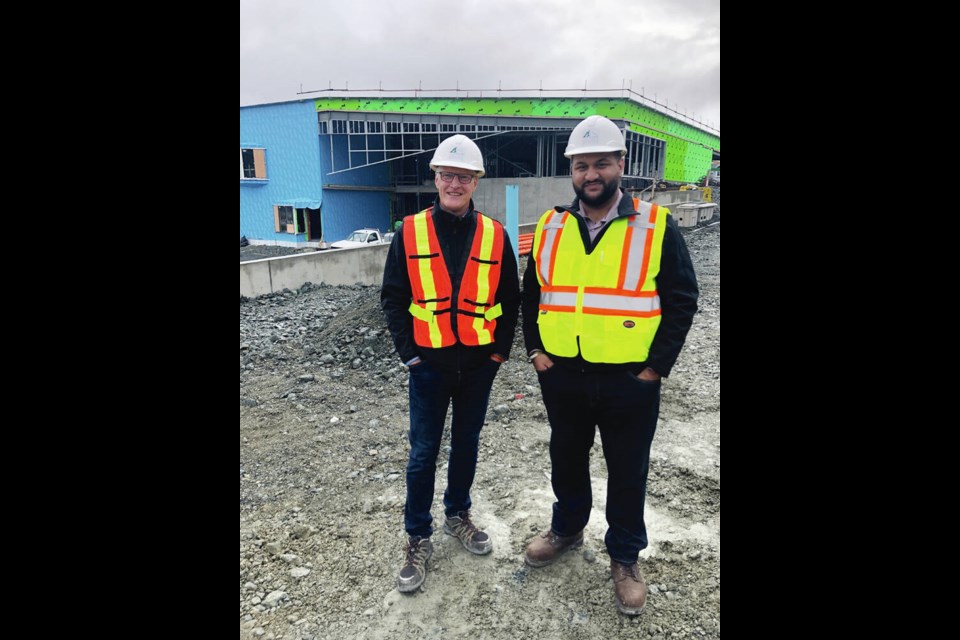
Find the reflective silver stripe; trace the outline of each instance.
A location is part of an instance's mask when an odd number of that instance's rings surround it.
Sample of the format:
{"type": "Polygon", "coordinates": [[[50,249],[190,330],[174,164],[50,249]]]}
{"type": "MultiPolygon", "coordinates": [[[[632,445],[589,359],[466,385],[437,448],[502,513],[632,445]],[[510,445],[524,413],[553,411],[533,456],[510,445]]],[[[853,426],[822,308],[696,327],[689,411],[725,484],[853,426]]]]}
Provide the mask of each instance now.
{"type": "MultiPolygon", "coordinates": [[[[583,306],[584,312],[589,312],[587,308],[592,309],[616,311],[650,312],[660,309],[660,299],[658,295],[650,297],[644,297],[589,293],[585,293],[583,297],[583,306]]],[[[541,294],[541,303],[544,298],[541,294]]]]}
{"type": "Polygon", "coordinates": [[[629,218],[629,225],[635,228],[646,229],[655,229],[655,224],[641,219],[642,214],[637,214],[629,218]]]}
{"type": "Polygon", "coordinates": [[[640,201],[640,205],[638,210],[638,215],[642,216],[642,220],[649,222],[649,220],[653,210],[653,206],[651,203],[644,201],[640,201]]]}
{"type": "Polygon", "coordinates": [[[549,271],[551,260],[549,259],[553,252],[554,245],[558,240],[559,235],[563,228],[563,224],[556,220],[559,215],[562,221],[563,215],[555,211],[550,221],[545,224],[542,229],[541,256],[548,258],[537,265],[543,284],[549,285],[552,275],[549,271]]]}
{"type": "Polygon", "coordinates": [[[646,229],[651,229],[655,226],[643,219],[645,214],[638,214],[628,218],[628,224],[633,230],[627,256],[627,263],[623,285],[623,290],[636,291],[640,286],[640,278],[645,260],[646,229]]]}
{"type": "Polygon", "coordinates": [[[577,292],[545,292],[541,289],[540,300],[541,305],[576,307],[577,292]]]}

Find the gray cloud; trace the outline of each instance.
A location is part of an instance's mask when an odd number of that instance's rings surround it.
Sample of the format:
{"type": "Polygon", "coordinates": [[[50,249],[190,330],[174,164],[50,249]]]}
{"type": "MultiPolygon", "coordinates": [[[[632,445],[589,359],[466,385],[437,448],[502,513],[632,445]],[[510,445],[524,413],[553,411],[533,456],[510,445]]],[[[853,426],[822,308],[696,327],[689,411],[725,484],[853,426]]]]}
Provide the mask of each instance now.
{"type": "Polygon", "coordinates": [[[618,89],[624,84],[658,101],[720,128],[720,0],[466,0],[408,0],[401,2],[358,0],[323,2],[304,0],[240,0],[240,105],[296,99],[297,92],[336,87],[401,89],[439,89],[456,88],[493,91],[500,87],[511,89],[569,89],[618,89]]]}

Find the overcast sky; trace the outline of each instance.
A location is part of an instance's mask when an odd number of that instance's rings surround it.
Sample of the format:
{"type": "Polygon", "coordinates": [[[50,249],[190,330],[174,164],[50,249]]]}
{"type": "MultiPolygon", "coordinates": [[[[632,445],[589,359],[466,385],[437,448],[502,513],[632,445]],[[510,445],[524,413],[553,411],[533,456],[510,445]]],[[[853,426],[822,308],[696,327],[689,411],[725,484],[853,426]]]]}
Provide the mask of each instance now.
{"type": "MultiPolygon", "coordinates": [[[[240,0],[240,105],[319,97],[330,93],[297,94],[329,87],[357,89],[425,89],[424,96],[436,96],[427,89],[462,88],[494,97],[499,86],[504,98],[522,95],[506,89],[616,89],[612,94],[586,94],[616,96],[623,85],[719,129],[720,125],[720,0],[456,0],[240,0]]],[[[378,95],[373,92],[334,95],[378,95]]],[[[561,95],[544,91],[544,97],[561,95]]]]}

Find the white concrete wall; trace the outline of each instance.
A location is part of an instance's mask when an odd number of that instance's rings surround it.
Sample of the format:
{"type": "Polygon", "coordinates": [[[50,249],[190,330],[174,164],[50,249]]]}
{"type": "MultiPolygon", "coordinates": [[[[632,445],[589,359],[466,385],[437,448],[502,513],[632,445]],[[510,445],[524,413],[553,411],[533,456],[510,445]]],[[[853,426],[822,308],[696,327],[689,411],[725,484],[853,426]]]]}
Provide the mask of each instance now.
{"type": "Polygon", "coordinates": [[[654,194],[652,200],[648,191],[642,195],[643,199],[650,202],[673,209],[678,203],[695,202],[702,202],[704,193],[700,190],[688,190],[684,191],[674,190],[669,191],[659,191],[654,194]]]}
{"type": "Polygon", "coordinates": [[[297,289],[305,283],[336,285],[351,285],[355,284],[374,285],[381,284],[386,257],[390,244],[324,251],[265,259],[240,264],[240,296],[253,297],[286,289],[297,289]]]}
{"type": "Polygon", "coordinates": [[[481,179],[473,197],[475,207],[504,224],[506,214],[505,185],[519,185],[520,200],[519,224],[536,223],[544,212],[557,205],[568,205],[575,196],[570,177],[558,177],[554,178],[519,178],[481,179]]]}
{"type": "MultiPolygon", "coordinates": [[[[536,223],[544,212],[556,205],[569,205],[575,196],[572,186],[570,176],[550,178],[521,178],[481,179],[473,197],[476,208],[505,224],[505,186],[515,184],[520,187],[520,203],[519,222],[521,226],[530,223],[536,223]]],[[[682,202],[700,202],[703,198],[703,192],[699,190],[684,191],[672,190],[654,192],[652,199],[649,191],[643,194],[643,199],[671,208],[682,202]]]]}

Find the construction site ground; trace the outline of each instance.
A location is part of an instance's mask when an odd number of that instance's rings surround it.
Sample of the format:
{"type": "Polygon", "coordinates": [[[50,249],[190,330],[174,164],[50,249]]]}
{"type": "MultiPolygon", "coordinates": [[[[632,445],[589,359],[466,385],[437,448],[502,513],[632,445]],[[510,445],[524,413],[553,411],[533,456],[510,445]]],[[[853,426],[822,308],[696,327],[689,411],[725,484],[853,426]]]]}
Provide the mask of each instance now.
{"type": "Polygon", "coordinates": [[[441,453],[433,510],[435,550],[423,589],[409,596],[398,592],[394,581],[402,561],[408,414],[407,374],[397,357],[379,307],[379,288],[312,286],[240,302],[240,638],[362,640],[399,638],[474,639],[720,638],[720,224],[683,230],[701,287],[700,309],[672,375],[663,383],[661,416],[652,450],[646,512],[650,544],[639,561],[650,590],[645,613],[632,619],[617,612],[604,543],[606,470],[598,436],[591,455],[595,502],[582,549],[545,568],[533,569],[522,562],[526,542],[549,525],[553,495],[550,487],[549,430],[535,372],[525,359],[519,327],[512,356],[495,379],[481,445],[473,496],[473,519],[491,535],[495,549],[490,556],[474,556],[441,530],[446,463],[441,453]]]}

